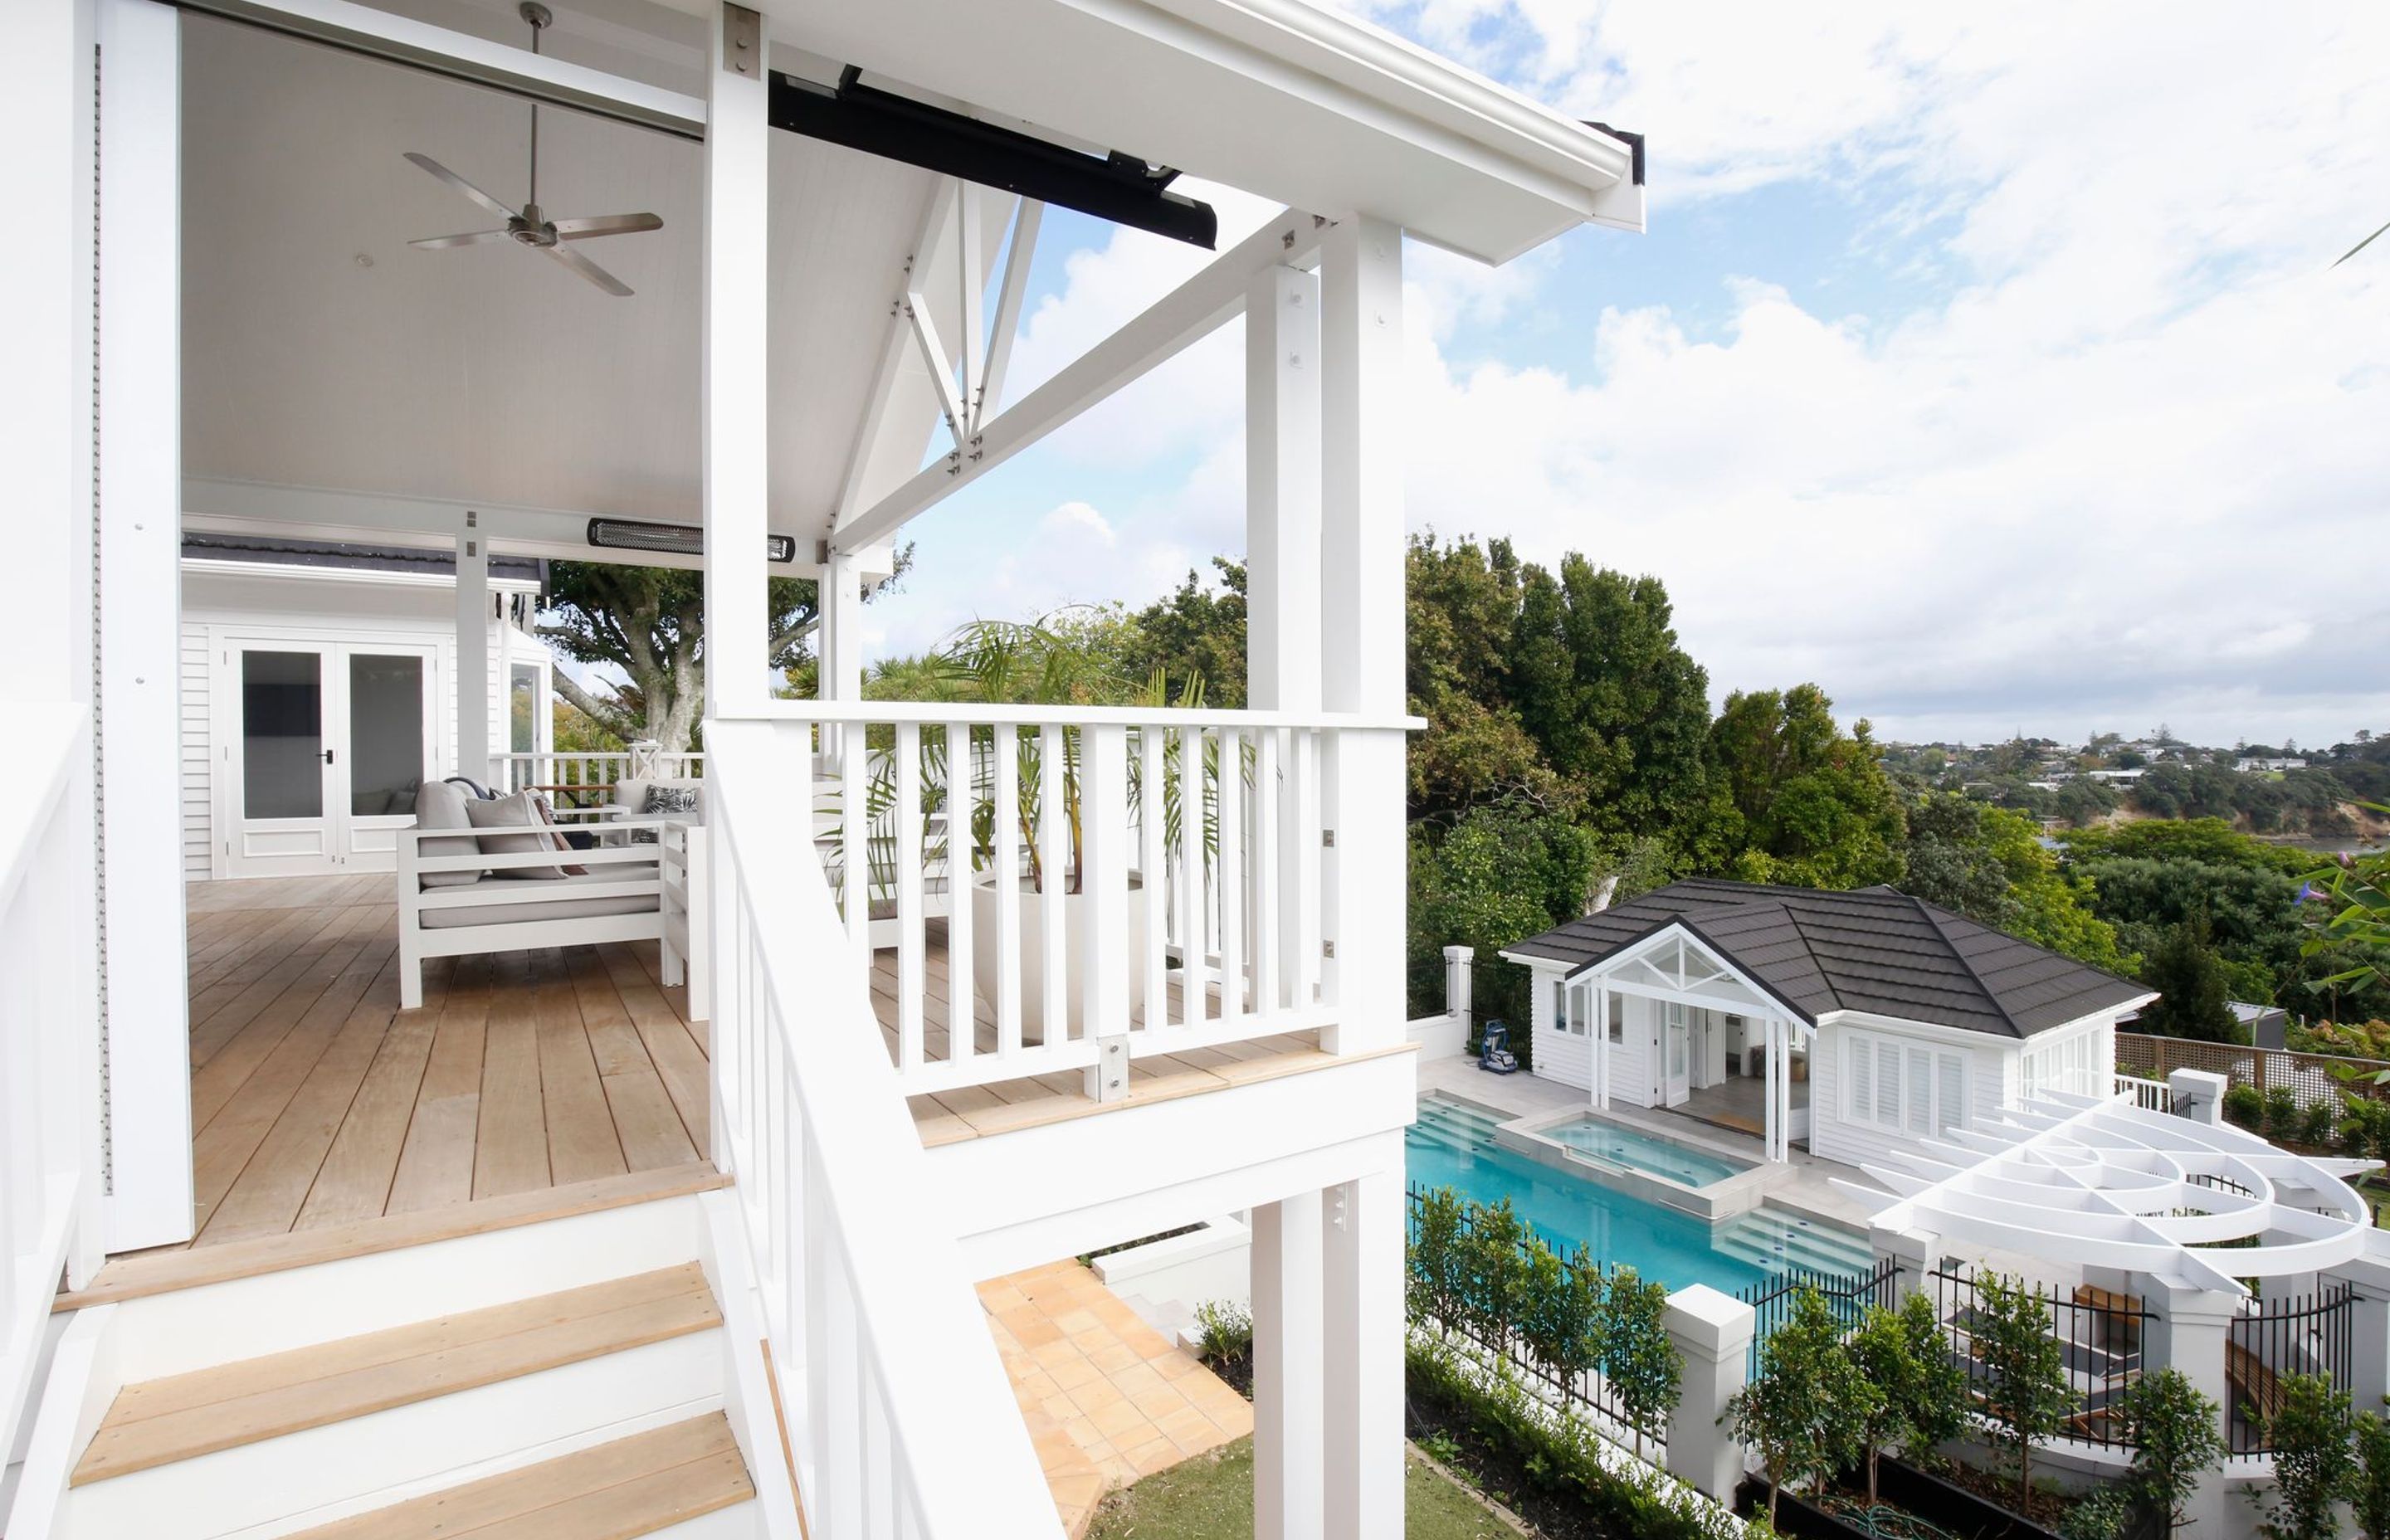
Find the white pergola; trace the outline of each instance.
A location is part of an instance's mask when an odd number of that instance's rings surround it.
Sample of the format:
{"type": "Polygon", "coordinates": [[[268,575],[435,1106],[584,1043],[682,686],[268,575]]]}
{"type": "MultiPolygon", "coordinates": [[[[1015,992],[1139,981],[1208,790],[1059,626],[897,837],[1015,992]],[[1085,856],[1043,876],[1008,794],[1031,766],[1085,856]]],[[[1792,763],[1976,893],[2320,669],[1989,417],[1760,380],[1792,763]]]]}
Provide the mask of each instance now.
{"type": "Polygon", "coordinates": [[[1609,997],[1613,993],[1754,1018],[1763,1025],[1766,1067],[1764,1146],[1767,1161],[1788,1161],[1793,1134],[1789,1052],[1796,1043],[1805,1046],[1815,1040],[1815,1025],[1792,1013],[1781,1000],[1681,926],[1670,924],[1567,977],[1574,1018],[1589,1021],[1592,1105],[1598,1110],[1609,1106],[1609,997]]]}
{"type": "Polygon", "coordinates": [[[1901,1164],[1862,1168],[1885,1192],[1838,1179],[1837,1186],[1876,1208],[1872,1223],[1880,1230],[1914,1231],[2068,1264],[2127,1270],[2191,1288],[2246,1296],[2245,1280],[2296,1277],[2331,1269],[2365,1255],[2376,1232],[2368,1203],[2341,1177],[2379,1167],[2381,1161],[2295,1155],[2230,1124],[2204,1123],[2138,1106],[2127,1094],[2102,1099],[2049,1093],[1974,1129],[1956,1131],[1899,1158],[1901,1164]]]}

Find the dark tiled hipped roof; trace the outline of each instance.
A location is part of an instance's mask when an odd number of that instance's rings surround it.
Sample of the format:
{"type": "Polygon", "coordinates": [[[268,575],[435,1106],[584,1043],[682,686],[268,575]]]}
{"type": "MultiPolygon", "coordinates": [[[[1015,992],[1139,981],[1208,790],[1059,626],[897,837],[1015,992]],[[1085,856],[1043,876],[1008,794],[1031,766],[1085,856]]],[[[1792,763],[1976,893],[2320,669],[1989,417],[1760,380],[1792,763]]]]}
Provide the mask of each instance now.
{"type": "Polygon", "coordinates": [[[1563,961],[1573,974],[1677,921],[1809,1022],[1837,1008],[1862,1011],[2013,1037],[2027,1036],[2148,995],[2145,987],[2006,934],[1887,887],[1831,892],[1695,878],[1681,881],[1505,948],[1510,955],[1563,961]]]}

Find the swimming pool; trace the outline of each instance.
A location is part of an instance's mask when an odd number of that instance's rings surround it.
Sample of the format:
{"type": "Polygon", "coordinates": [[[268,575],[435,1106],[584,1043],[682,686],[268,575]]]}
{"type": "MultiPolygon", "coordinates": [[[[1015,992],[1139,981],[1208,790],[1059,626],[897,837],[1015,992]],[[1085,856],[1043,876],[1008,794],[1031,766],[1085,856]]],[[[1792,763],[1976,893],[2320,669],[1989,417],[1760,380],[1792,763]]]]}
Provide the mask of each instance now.
{"type": "Polygon", "coordinates": [[[1564,1254],[1581,1244],[1600,1262],[1635,1266],[1641,1275],[1675,1290],[1703,1282],[1730,1294],[1794,1265],[1830,1274],[1862,1274],[1870,1262],[1867,1240],[1854,1232],[1765,1206],[1715,1226],[1651,1202],[1609,1189],[1593,1178],[1545,1164],[1497,1145],[1492,1131],[1504,1119],[1432,1097],[1420,1102],[1418,1121],[1407,1135],[1408,1181],[1428,1190],[1449,1186],[1469,1200],[1488,1204],[1508,1198],[1521,1216],[1564,1254]]]}
{"type": "Polygon", "coordinates": [[[1588,1114],[1569,1123],[1535,1130],[1587,1160],[1651,1174],[1690,1187],[1703,1187],[1752,1168],[1751,1164],[1687,1146],[1643,1130],[1588,1114]]]}

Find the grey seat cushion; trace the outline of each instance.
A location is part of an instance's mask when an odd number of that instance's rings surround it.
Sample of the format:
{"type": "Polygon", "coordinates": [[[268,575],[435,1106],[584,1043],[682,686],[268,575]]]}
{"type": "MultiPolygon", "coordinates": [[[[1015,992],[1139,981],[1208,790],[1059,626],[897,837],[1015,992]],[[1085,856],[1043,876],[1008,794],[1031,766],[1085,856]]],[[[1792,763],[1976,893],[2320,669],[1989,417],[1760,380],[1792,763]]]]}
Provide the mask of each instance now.
{"type": "MultiPolygon", "coordinates": [[[[443,781],[431,781],[419,787],[414,799],[418,828],[468,830],[472,827],[468,811],[468,799],[462,789],[443,781]]],[[[418,841],[418,853],[425,857],[471,856],[481,853],[481,845],[468,833],[456,837],[425,838],[418,841]]],[[[480,880],[485,873],[471,871],[443,871],[422,873],[419,885],[425,890],[467,886],[480,880]]]]}
{"type": "MultiPolygon", "coordinates": [[[[657,879],[658,868],[650,863],[629,863],[599,866],[584,876],[559,876],[557,884],[540,889],[541,897],[515,902],[421,910],[422,928],[441,930],[655,912],[661,906],[658,894],[602,894],[586,897],[571,897],[571,889],[601,883],[657,879]]],[[[488,874],[477,885],[489,888],[504,880],[497,874],[488,874]]]]}
{"type": "MultiPolygon", "coordinates": [[[[470,801],[465,806],[470,825],[477,830],[522,829],[522,833],[482,833],[479,847],[484,854],[513,854],[552,853],[558,848],[556,840],[532,802],[530,792],[520,792],[495,801],[470,801]]],[[[558,880],[567,879],[561,863],[498,867],[490,874],[496,879],[558,880]]]]}

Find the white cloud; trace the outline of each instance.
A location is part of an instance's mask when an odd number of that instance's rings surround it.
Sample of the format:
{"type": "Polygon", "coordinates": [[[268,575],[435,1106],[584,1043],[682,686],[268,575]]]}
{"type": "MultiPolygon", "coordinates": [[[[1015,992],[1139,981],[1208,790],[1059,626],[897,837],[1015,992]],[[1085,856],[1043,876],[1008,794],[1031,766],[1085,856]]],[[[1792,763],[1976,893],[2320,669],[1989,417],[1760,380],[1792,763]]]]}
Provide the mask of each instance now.
{"type": "Polygon", "coordinates": [[[1099,548],[1110,550],[1117,545],[1116,535],[1110,523],[1099,510],[1084,501],[1071,501],[1059,506],[1046,516],[1040,526],[1041,534],[1049,539],[1068,540],[1081,538],[1092,540],[1099,548]]]}
{"type": "MultiPolygon", "coordinates": [[[[1733,324],[1698,338],[1626,290],[1593,330],[1590,368],[1569,375],[1489,359],[1484,331],[1538,297],[1553,251],[1494,273],[1419,247],[1407,253],[1415,402],[1407,511],[1414,526],[1511,535],[1542,560],[1570,549],[1667,579],[1686,638],[1720,689],[1818,680],[1846,707],[1913,736],[2148,727],[2324,741],[2390,718],[2379,661],[2390,641],[2390,604],[2368,577],[2387,526],[2390,258],[2326,265],[2390,209],[2390,7],[2281,6],[2254,26],[2244,7],[2145,4],[1961,12],[1903,4],[1667,7],[1559,0],[1408,0],[1366,9],[1567,109],[1651,135],[1654,220],[1760,218],[1745,191],[1791,180],[1847,194],[1870,250],[1934,297],[1905,314],[1849,317],[1796,302],[1765,272],[1722,276],[1733,324]]],[[[1033,554],[947,584],[990,614],[1034,595],[1143,600],[1214,550],[1241,547],[1240,345],[1232,327],[1093,413],[1040,452],[1048,485],[1083,472],[1134,490],[1098,499],[1116,543],[1040,538],[1033,554]]],[[[1071,258],[1065,289],[1040,303],[1022,340],[1016,389],[1027,389],[1194,269],[1202,254],[1129,231],[1071,258]]],[[[1227,233],[1251,228],[1267,210],[1215,189],[1227,233]]]]}

